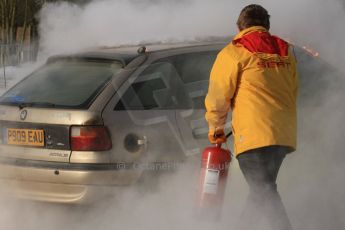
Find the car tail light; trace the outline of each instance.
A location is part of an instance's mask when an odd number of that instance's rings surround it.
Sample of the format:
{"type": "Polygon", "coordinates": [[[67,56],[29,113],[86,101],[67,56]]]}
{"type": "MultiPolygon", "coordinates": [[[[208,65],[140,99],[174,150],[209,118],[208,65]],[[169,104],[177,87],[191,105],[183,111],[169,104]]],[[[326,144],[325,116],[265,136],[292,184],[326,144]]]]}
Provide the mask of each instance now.
{"type": "Polygon", "coordinates": [[[72,126],[71,129],[71,150],[74,151],[104,151],[108,150],[112,148],[112,144],[109,132],[105,126],[72,126]]]}

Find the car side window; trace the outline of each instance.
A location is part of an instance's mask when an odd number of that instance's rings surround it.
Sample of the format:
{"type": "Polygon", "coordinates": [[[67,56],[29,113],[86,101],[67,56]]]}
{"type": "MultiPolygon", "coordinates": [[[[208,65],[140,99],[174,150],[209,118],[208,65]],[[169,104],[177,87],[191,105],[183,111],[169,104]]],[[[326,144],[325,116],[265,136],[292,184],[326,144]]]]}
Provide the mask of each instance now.
{"type": "Polygon", "coordinates": [[[203,52],[177,55],[163,58],[149,65],[136,79],[125,92],[120,101],[116,106],[114,110],[138,110],[161,109],[181,109],[204,108],[204,98],[206,94],[208,85],[209,74],[217,52],[203,52]]]}
{"type": "Polygon", "coordinates": [[[216,58],[218,51],[208,51],[210,52],[191,53],[191,54],[175,56],[174,61],[175,66],[179,73],[181,78],[184,83],[185,88],[188,93],[189,97],[192,102],[192,109],[205,109],[204,101],[208,90],[209,80],[211,69],[216,58]]]}

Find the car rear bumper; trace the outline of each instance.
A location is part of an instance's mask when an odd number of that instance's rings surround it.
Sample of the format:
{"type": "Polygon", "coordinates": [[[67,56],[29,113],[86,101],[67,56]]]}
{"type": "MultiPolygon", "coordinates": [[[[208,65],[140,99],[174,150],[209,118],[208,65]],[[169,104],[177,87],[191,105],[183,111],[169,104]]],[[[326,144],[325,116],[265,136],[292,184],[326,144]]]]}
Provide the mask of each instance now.
{"type": "Polygon", "coordinates": [[[8,194],[14,195],[15,197],[42,201],[66,203],[86,203],[97,199],[101,196],[116,192],[117,186],[119,187],[131,184],[137,181],[141,174],[141,172],[132,168],[125,168],[119,169],[109,165],[94,165],[94,167],[89,167],[79,165],[75,165],[69,169],[62,167],[57,164],[55,168],[41,165],[41,167],[31,165],[27,166],[21,165],[0,163],[0,181],[6,186],[0,186],[6,189],[8,194]]]}

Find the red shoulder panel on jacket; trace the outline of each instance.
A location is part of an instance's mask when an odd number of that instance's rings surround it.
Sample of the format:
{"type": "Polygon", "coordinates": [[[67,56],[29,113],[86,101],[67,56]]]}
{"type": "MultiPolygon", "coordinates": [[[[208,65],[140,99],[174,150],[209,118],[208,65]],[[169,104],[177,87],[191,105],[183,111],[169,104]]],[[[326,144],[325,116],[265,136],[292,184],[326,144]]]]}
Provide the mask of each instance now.
{"type": "Polygon", "coordinates": [[[234,41],[235,44],[239,43],[243,45],[247,50],[253,53],[256,53],[261,52],[259,53],[276,54],[282,56],[288,56],[288,43],[282,39],[278,37],[270,35],[268,32],[252,32],[234,41]]]}

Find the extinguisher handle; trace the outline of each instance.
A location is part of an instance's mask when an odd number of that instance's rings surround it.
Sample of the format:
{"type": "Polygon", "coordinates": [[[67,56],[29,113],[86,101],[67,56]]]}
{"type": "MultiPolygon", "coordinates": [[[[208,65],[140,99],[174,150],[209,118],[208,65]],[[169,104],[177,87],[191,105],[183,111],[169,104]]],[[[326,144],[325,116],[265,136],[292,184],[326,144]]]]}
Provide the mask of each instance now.
{"type": "MultiPolygon", "coordinates": [[[[231,130],[226,136],[226,138],[228,138],[233,134],[231,130]]],[[[222,144],[223,143],[217,143],[216,146],[217,148],[221,148],[222,144]]]]}

